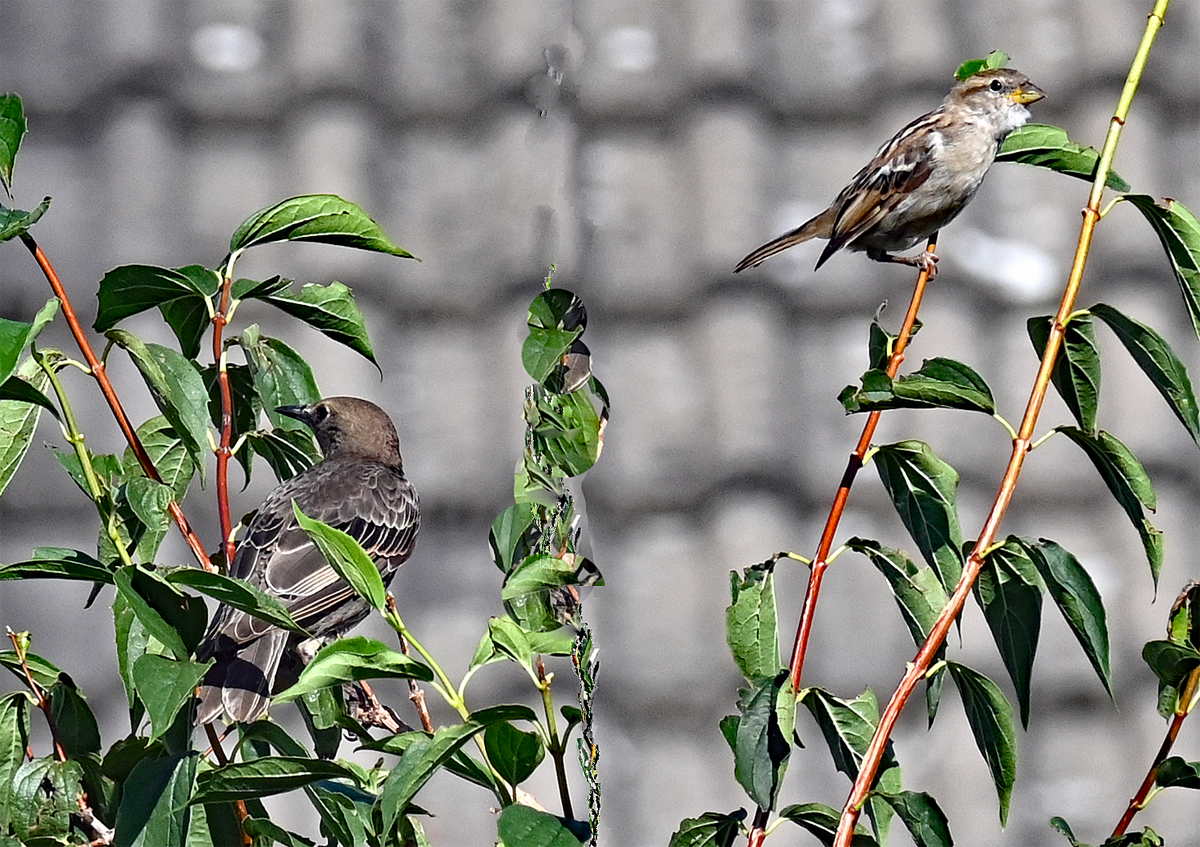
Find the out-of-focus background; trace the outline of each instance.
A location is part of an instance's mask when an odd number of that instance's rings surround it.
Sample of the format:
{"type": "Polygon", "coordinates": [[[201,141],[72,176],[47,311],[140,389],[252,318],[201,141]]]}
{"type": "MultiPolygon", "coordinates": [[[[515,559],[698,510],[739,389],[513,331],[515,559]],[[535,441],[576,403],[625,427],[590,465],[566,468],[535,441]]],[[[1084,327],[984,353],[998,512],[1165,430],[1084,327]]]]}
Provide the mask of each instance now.
{"type": "MultiPolygon", "coordinates": [[[[372,398],[394,415],[426,515],[417,552],[394,583],[407,621],[453,673],[464,669],[488,615],[501,611],[486,539],[491,519],[508,504],[521,438],[523,316],[548,269],[586,301],[594,366],[614,402],[604,455],[584,481],[592,554],[608,581],[585,599],[602,658],[597,708],[604,806],[602,844],[662,845],[682,817],[745,805],[716,721],[733,710],[739,679],[723,641],[729,572],[788,549],[809,556],[862,419],[845,417],[834,397],[866,368],[867,324],[882,302],[895,329],[914,275],[841,253],[814,274],[820,243],[802,246],[736,278],[730,269],[747,251],[819,210],[897,127],[941,101],[959,62],[1000,48],[1048,94],[1034,115],[1098,146],[1150,8],[1149,1],[839,0],[460,0],[241,2],[136,0],[0,0],[0,89],[23,96],[31,127],[16,168],[17,206],[55,199],[35,233],[90,323],[99,278],[120,263],[216,264],[247,214],[298,192],[335,192],[359,203],[422,263],[304,244],[255,249],[238,266],[239,275],[351,284],[368,320],[384,376],[355,354],[252,303],[239,312],[308,354],[324,391],[372,398]]],[[[937,796],[961,845],[1058,844],[1046,820],[1063,814],[1085,840],[1102,841],[1134,791],[1165,729],[1139,648],[1162,632],[1171,597],[1197,570],[1198,451],[1112,338],[1107,338],[1102,423],[1139,454],[1157,485],[1168,556],[1157,603],[1137,537],[1081,452],[1057,438],[1032,455],[1003,531],[1054,537],[1086,563],[1108,606],[1117,705],[1111,704],[1057,613],[1047,608],[1009,828],[998,830],[995,793],[952,693],[931,733],[916,703],[896,736],[906,787],[937,796]]],[[[1036,366],[1024,322],[1053,310],[1072,254],[1087,185],[1025,166],[998,165],[967,212],[942,235],[940,268],[909,363],[934,355],[965,359],[991,383],[1004,416],[1019,419],[1036,366]]],[[[1177,3],[1157,44],[1115,165],[1137,190],[1200,205],[1200,12],[1177,3]]],[[[885,700],[914,650],[893,602],[867,562],[847,554],[827,577],[805,681],[850,698],[869,685],[885,700]]],[[[128,728],[111,649],[110,595],[84,611],[87,586],[47,582],[3,585],[0,623],[34,633],[35,649],[69,671],[90,697],[110,743],[128,728]]],[[[1119,207],[1101,224],[1080,305],[1109,301],[1167,333],[1195,373],[1198,349],[1156,241],[1133,209],[1119,207]]],[[[0,562],[22,559],[39,543],[91,548],[96,534],[90,509],[41,444],[64,445],[48,420],[21,473],[0,502],[0,562]]],[[[1005,430],[979,415],[934,412],[886,414],[877,442],[919,436],[960,470],[963,531],[977,531],[1010,450],[1005,430]]],[[[495,838],[488,794],[446,776],[421,794],[434,844],[488,845],[495,838]]],[[[800,721],[810,748],[793,756],[784,801],[841,804],[849,784],[830,765],[812,723],[800,721]]],[[[0,248],[0,315],[29,320],[49,292],[25,250],[13,242],[0,248]]],[[[856,486],[843,531],[911,548],[870,467],[856,486]]],[[[949,652],[1010,688],[978,610],[970,606],[949,652]]],[[[1176,844],[1198,844],[1195,799],[1175,791],[1140,817],[1176,844]]],[[[95,452],[123,449],[90,382],[71,381],[95,452]]],[[[479,675],[473,706],[529,695],[522,675],[495,665],[479,675]]],[[[790,640],[806,574],[781,565],[781,628],[790,640]]],[[[218,544],[212,490],[193,490],[185,508],[210,547],[218,544]]],[[[137,420],[155,412],[129,365],[116,355],[111,367],[137,420]]],[[[265,466],[235,500],[236,514],[254,508],[273,480],[265,466]]],[[[287,798],[272,807],[315,836],[313,817],[287,798]]],[[[571,702],[570,668],[557,667],[561,701],[571,702]]],[[[1041,431],[1067,417],[1052,398],[1041,431]]],[[[72,349],[59,323],[42,342],[72,349]]],[[[555,794],[548,778],[532,788],[552,808],[555,794]]],[[[173,538],[163,563],[189,561],[173,538]]],[[[810,843],[808,835],[783,829],[781,843],[810,843]]],[[[1181,752],[1194,758],[1198,747],[1185,728],[1181,752]]],[[[130,326],[166,340],[151,319],[130,326]]],[[[405,712],[402,686],[383,690],[405,712]]]]}

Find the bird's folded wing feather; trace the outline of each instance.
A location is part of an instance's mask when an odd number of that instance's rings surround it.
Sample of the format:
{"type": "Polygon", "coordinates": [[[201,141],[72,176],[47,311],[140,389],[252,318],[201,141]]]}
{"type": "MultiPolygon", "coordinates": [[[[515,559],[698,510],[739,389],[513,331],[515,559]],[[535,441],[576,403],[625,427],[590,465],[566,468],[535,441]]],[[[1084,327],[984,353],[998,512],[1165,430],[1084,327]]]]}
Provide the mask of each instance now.
{"type": "Polygon", "coordinates": [[[838,210],[830,242],[825,252],[831,254],[875,227],[918,187],[928,180],[933,170],[932,146],[935,142],[935,114],[923,116],[904,128],[880,150],[875,159],[860,171],[833,204],[838,210]]]}
{"type": "MultiPolygon", "coordinates": [[[[308,534],[300,528],[292,511],[292,496],[273,498],[265,504],[239,548],[233,576],[250,580],[280,600],[301,627],[320,620],[324,613],[351,599],[355,591],[331,568],[308,534]]],[[[397,562],[394,568],[412,552],[419,522],[419,507],[415,491],[407,481],[393,473],[375,473],[367,484],[354,486],[355,493],[341,498],[305,496],[304,492],[281,490],[281,495],[292,495],[306,515],[347,533],[359,543],[373,560],[382,564],[388,559],[397,562]]],[[[246,614],[233,612],[222,628],[239,644],[259,637],[270,628],[270,624],[246,614]]]]}

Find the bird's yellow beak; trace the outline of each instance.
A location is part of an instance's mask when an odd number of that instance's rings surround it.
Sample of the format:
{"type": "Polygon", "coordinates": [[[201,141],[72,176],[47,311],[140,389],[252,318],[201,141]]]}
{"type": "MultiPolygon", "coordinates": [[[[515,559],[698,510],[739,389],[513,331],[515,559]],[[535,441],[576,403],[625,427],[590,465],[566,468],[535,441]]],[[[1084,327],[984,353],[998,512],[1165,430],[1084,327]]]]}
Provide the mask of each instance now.
{"type": "Polygon", "coordinates": [[[1031,82],[1027,82],[1016,89],[1010,96],[1014,102],[1023,105],[1032,103],[1041,100],[1046,96],[1043,90],[1042,90],[1031,82]]]}

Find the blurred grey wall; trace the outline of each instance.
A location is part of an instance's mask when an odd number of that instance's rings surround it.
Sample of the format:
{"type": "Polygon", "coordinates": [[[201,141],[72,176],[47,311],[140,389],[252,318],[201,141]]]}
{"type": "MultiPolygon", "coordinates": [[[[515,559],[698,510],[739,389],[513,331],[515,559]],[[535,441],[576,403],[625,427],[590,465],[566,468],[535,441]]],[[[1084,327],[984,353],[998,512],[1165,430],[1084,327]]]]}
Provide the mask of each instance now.
{"type": "MultiPolygon", "coordinates": [[[[898,126],[940,102],[960,61],[1001,48],[1049,94],[1034,119],[1065,126],[1077,141],[1099,145],[1151,3],[1128,0],[908,0],[461,0],[241,2],[121,0],[0,0],[0,88],[23,96],[31,125],[16,171],[18,206],[55,198],[35,233],[90,322],[98,279],[120,263],[217,264],[236,225],[252,211],[299,192],[336,192],[363,205],[421,264],[306,244],[253,250],[237,273],[351,284],[368,319],[385,377],[352,353],[251,303],[238,314],[306,351],[324,391],[369,396],[393,414],[427,515],[417,553],[395,582],[406,619],[447,667],[462,672],[499,595],[485,540],[491,519],[511,501],[511,473],[520,451],[524,311],[553,262],[556,283],[580,293],[590,312],[587,340],[614,404],[603,457],[584,483],[593,553],[608,582],[585,601],[603,659],[598,700],[605,845],[663,845],[681,817],[745,805],[716,721],[733,710],[739,678],[723,643],[729,572],[786,549],[810,556],[861,419],[844,417],[834,397],[866,367],[867,324],[883,300],[895,329],[913,277],[906,270],[840,254],[814,274],[818,245],[803,246],[735,278],[730,269],[749,250],[820,209],[898,126]]],[[[1003,531],[1054,537],[1086,563],[1108,604],[1118,708],[1112,707],[1058,615],[1048,609],[1010,824],[998,831],[994,790],[952,694],[931,733],[916,703],[896,738],[907,787],[937,796],[961,845],[1059,844],[1046,820],[1061,813],[1085,840],[1102,841],[1132,794],[1166,727],[1154,714],[1155,684],[1138,657],[1143,641],[1160,636],[1171,596],[1197,571],[1197,449],[1117,345],[1108,340],[1101,422],[1138,453],[1157,485],[1168,554],[1157,604],[1136,536],[1080,452],[1056,439],[1033,454],[1003,531]]],[[[1072,253],[1087,185],[1017,165],[1001,165],[941,242],[942,272],[931,291],[909,365],[936,354],[966,360],[991,383],[1004,416],[1018,420],[1036,369],[1024,321],[1053,311],[1072,253]]],[[[1115,163],[1137,190],[1200,205],[1200,70],[1196,5],[1174,4],[1115,163]]],[[[829,572],[805,680],[851,698],[868,684],[885,700],[914,650],[892,601],[867,563],[847,554],[829,572]]],[[[90,696],[110,743],[128,728],[113,664],[108,594],[85,612],[86,586],[6,583],[0,591],[0,623],[34,632],[36,649],[71,672],[90,696]]],[[[1109,301],[1166,332],[1196,373],[1197,347],[1157,244],[1134,210],[1118,207],[1101,225],[1080,304],[1109,301]]],[[[0,562],[21,559],[37,544],[91,547],[95,521],[42,443],[64,445],[48,420],[21,474],[0,502],[0,562]]],[[[984,417],[938,412],[886,415],[876,441],[921,437],[960,470],[963,531],[977,531],[1010,450],[1006,433],[984,417]]],[[[434,844],[489,845],[495,835],[486,793],[444,777],[422,795],[434,844]]],[[[784,801],[842,804],[848,783],[831,769],[812,723],[800,723],[810,748],[793,756],[784,801]]],[[[27,253],[12,243],[0,247],[0,315],[28,320],[49,292],[27,253]]],[[[843,530],[911,548],[870,467],[856,486],[843,530]]],[[[971,606],[949,651],[1009,687],[979,612],[971,606]]],[[[1159,799],[1143,817],[1176,844],[1198,844],[1195,801],[1179,791],[1159,799]]],[[[94,451],[123,449],[94,388],[81,376],[71,381],[94,451]]],[[[489,667],[473,685],[475,706],[528,695],[518,672],[489,667]]],[[[781,566],[781,628],[790,643],[806,573],[781,566]]],[[[212,490],[194,490],[185,508],[210,546],[218,544],[212,490]]],[[[111,368],[138,420],[154,408],[125,361],[111,368]]],[[[235,514],[252,509],[271,484],[265,467],[236,499],[235,514]]],[[[285,798],[273,806],[315,835],[312,819],[285,798]]],[[[1052,398],[1040,431],[1068,419],[1052,398]]],[[[63,326],[53,326],[43,342],[72,349],[63,326]]],[[[571,702],[570,668],[557,667],[562,702],[571,702]]],[[[163,562],[188,562],[184,547],[172,539],[163,562]]],[[[807,835],[780,830],[779,843],[809,843],[807,835]]],[[[551,779],[532,788],[553,809],[551,779]]],[[[130,325],[157,338],[163,332],[149,319],[130,325]]],[[[403,687],[384,688],[403,710],[403,687]]]]}

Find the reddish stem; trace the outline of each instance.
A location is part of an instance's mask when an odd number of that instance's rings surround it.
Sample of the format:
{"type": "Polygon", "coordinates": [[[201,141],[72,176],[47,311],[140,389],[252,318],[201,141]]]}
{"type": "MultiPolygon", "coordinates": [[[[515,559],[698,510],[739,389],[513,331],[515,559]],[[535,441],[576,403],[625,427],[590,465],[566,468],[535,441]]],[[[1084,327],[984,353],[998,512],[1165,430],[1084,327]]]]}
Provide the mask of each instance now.
{"type": "MultiPolygon", "coordinates": [[[[824,528],[812,565],[791,659],[791,679],[794,691],[799,692],[803,666],[823,577],[828,566],[827,560],[856,475],[861,468],[880,418],[880,411],[874,411],[869,414],[858,443],[850,456],[824,528]]],[[[918,314],[928,280],[928,270],[922,270],[918,277],[904,320],[886,369],[888,375],[894,378],[898,372],[918,314]]],[[[937,232],[928,241],[927,252],[935,253],[937,232]]]]}
{"type": "Polygon", "coordinates": [[[1200,679],[1200,668],[1192,671],[1184,688],[1179,697],[1177,710],[1170,724],[1166,735],[1138,791],[1130,801],[1125,811],[1110,837],[1114,839],[1124,835],[1137,812],[1143,808],[1155,784],[1159,768],[1171,751],[1183,723],[1187,716],[1200,679]]]}
{"type": "MultiPolygon", "coordinates": [[[[86,335],[63,285],[50,262],[36,242],[28,233],[23,233],[20,237],[35,259],[60,303],[64,317],[89,368],[112,412],[126,440],[147,477],[160,483],[162,479],[128,418],[106,373],[105,365],[96,355],[86,335]]],[[[200,566],[209,571],[215,570],[203,545],[192,529],[177,502],[173,499],[168,506],[168,510],[200,566]]]]}
{"type": "Polygon", "coordinates": [[[216,489],[223,548],[227,569],[232,565],[235,551],[228,491],[228,467],[232,452],[232,428],[233,422],[232,395],[223,347],[223,331],[228,321],[227,315],[229,306],[232,280],[227,274],[223,281],[219,306],[213,317],[213,353],[221,403],[221,429],[219,445],[216,454],[216,489]]]}
{"type": "Polygon", "coordinates": [[[844,807],[833,847],[849,847],[860,810],[869,795],[894,727],[917,684],[927,674],[953,623],[960,613],[983,564],[983,554],[993,544],[1014,492],[1050,382],[1050,376],[1061,347],[1067,319],[1073,309],[1079,290],[1095,226],[1099,219],[1099,196],[1091,198],[1083,215],[1084,219],[1071,272],[1048,338],[1039,369],[1021,424],[1013,440],[1010,458],[990,511],[953,594],[935,622],[928,637],[907,669],[885,709],[862,761],[851,792],[844,807]]]}

